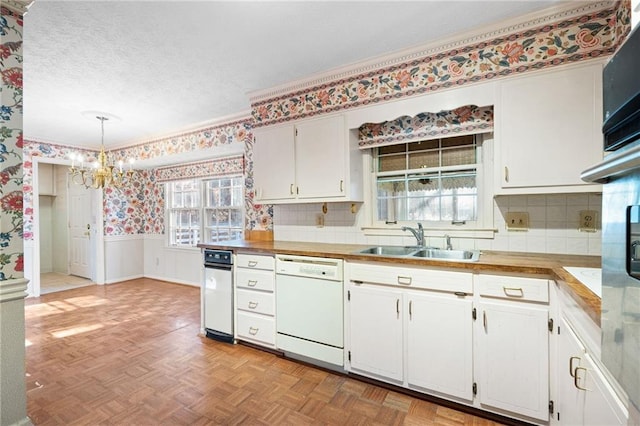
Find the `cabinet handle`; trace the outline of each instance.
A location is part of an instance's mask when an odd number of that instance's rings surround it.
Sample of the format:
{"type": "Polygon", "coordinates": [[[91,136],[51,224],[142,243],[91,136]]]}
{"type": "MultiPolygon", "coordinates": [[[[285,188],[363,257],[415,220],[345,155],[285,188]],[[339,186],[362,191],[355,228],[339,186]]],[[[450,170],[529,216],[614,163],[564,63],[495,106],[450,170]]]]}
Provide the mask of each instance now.
{"type": "Polygon", "coordinates": [[[410,299],[409,304],[409,319],[412,319],[412,302],[410,299]]]}
{"type": "Polygon", "coordinates": [[[253,267],[257,266],[258,262],[256,261],[248,261],[248,267],[254,268],[253,267]]]}
{"type": "Polygon", "coordinates": [[[252,335],[256,335],[258,333],[259,329],[260,328],[255,328],[250,326],[249,329],[249,333],[252,335]]]}
{"type": "Polygon", "coordinates": [[[293,195],[294,193],[294,184],[292,184],[294,183],[290,184],[290,195],[293,195]]]}
{"type": "Polygon", "coordinates": [[[483,311],[483,326],[485,330],[486,332],[487,330],[487,318],[486,311],[483,311]]]}
{"type": "Polygon", "coordinates": [[[248,280],[247,286],[248,285],[250,287],[254,287],[256,286],[258,281],[256,280],[248,280]]]}
{"type": "Polygon", "coordinates": [[[504,170],[505,178],[505,182],[509,183],[509,170],[507,166],[505,166],[504,170]]]}
{"type": "Polygon", "coordinates": [[[578,370],[582,370],[585,372],[584,377],[586,382],[587,373],[587,369],[583,367],[578,367],[575,369],[574,384],[574,385],[577,389],[585,391],[591,391],[591,390],[578,384],[579,380],[579,377],[578,370]]]}
{"type": "Polygon", "coordinates": [[[569,360],[569,372],[571,376],[575,378],[576,372],[577,367],[574,368],[573,364],[574,360],[576,360],[580,361],[581,359],[581,358],[576,356],[572,356],[569,360]]]}
{"type": "Polygon", "coordinates": [[[342,180],[340,180],[340,192],[343,192],[344,190],[343,185],[344,181],[342,180]]]}
{"type": "Polygon", "coordinates": [[[254,309],[258,306],[258,302],[249,301],[248,306],[250,309],[254,309]]]}
{"type": "Polygon", "coordinates": [[[399,306],[400,300],[401,299],[396,299],[396,311],[399,316],[400,313],[399,306]]]}
{"type": "Polygon", "coordinates": [[[403,276],[397,276],[397,280],[398,284],[406,285],[410,285],[412,281],[412,279],[411,277],[403,276]]]}
{"type": "Polygon", "coordinates": [[[504,287],[503,286],[503,290],[506,296],[511,297],[516,297],[521,298],[519,297],[524,297],[524,293],[522,288],[504,287]],[[518,294],[513,294],[516,293],[518,294]]]}

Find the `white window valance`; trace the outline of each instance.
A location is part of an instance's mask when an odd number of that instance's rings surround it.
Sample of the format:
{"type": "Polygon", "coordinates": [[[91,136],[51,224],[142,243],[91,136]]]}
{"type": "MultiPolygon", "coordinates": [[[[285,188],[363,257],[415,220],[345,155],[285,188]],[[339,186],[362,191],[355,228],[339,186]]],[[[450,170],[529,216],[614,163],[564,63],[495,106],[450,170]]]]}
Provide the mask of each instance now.
{"type": "Polygon", "coordinates": [[[493,105],[480,107],[473,105],[466,105],[458,108],[432,113],[428,112],[420,113],[414,116],[402,116],[390,121],[379,123],[364,123],[359,129],[359,148],[363,149],[409,142],[417,140],[423,140],[466,135],[493,131],[493,105]]]}

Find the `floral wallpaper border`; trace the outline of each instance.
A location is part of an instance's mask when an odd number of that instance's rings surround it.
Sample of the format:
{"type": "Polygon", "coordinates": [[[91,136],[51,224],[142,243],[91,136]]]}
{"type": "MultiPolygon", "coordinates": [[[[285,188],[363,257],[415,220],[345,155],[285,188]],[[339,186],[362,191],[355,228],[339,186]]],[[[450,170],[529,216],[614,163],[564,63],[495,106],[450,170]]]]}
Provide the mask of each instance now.
{"type": "Polygon", "coordinates": [[[418,114],[414,116],[403,116],[396,119],[380,123],[365,123],[359,127],[359,148],[363,149],[397,143],[403,143],[415,140],[468,134],[480,131],[489,132],[493,130],[493,106],[479,107],[475,105],[466,105],[452,110],[442,111],[435,113],[427,112],[418,114]]]}
{"type": "Polygon", "coordinates": [[[163,182],[191,178],[203,178],[207,177],[242,174],[244,171],[244,156],[238,156],[236,157],[224,158],[193,163],[177,166],[163,167],[156,169],[155,173],[157,182],[163,182]]]}
{"type": "Polygon", "coordinates": [[[23,17],[1,6],[0,25],[0,69],[2,106],[0,108],[0,281],[24,278],[23,217],[23,175],[22,158],[23,136],[23,79],[22,66],[23,60],[22,43],[23,17]]]}
{"type": "Polygon", "coordinates": [[[258,127],[331,112],[428,93],[434,91],[540,69],[604,56],[612,54],[630,30],[630,0],[623,0],[611,8],[543,25],[495,38],[484,40],[392,66],[326,83],[269,99],[252,101],[252,115],[258,127]]]}

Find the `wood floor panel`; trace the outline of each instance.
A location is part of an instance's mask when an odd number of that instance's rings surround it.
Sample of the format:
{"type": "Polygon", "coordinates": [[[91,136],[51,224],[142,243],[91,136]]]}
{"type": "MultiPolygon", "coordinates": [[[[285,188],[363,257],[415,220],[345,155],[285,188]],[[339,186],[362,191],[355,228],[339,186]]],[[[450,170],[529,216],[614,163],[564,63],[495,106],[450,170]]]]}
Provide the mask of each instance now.
{"type": "Polygon", "coordinates": [[[140,279],[106,286],[88,286],[27,299],[25,306],[27,346],[26,350],[28,414],[35,425],[235,425],[471,425],[492,426],[496,423],[348,377],[319,369],[244,345],[233,345],[210,340],[199,335],[200,309],[200,289],[148,279],[140,279]]]}

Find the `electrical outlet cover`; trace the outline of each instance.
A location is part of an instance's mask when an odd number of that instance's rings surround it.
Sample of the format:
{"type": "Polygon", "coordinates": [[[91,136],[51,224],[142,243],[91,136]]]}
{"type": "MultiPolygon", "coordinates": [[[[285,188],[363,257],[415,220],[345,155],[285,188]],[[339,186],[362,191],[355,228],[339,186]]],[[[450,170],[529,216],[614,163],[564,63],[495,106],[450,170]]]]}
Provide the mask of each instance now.
{"type": "Polygon", "coordinates": [[[505,218],[506,229],[510,231],[527,231],[529,228],[529,214],[526,212],[507,212],[505,218]]]}
{"type": "Polygon", "coordinates": [[[580,216],[579,220],[580,220],[578,229],[582,232],[596,232],[597,224],[597,212],[593,210],[580,210],[580,216]]]}

